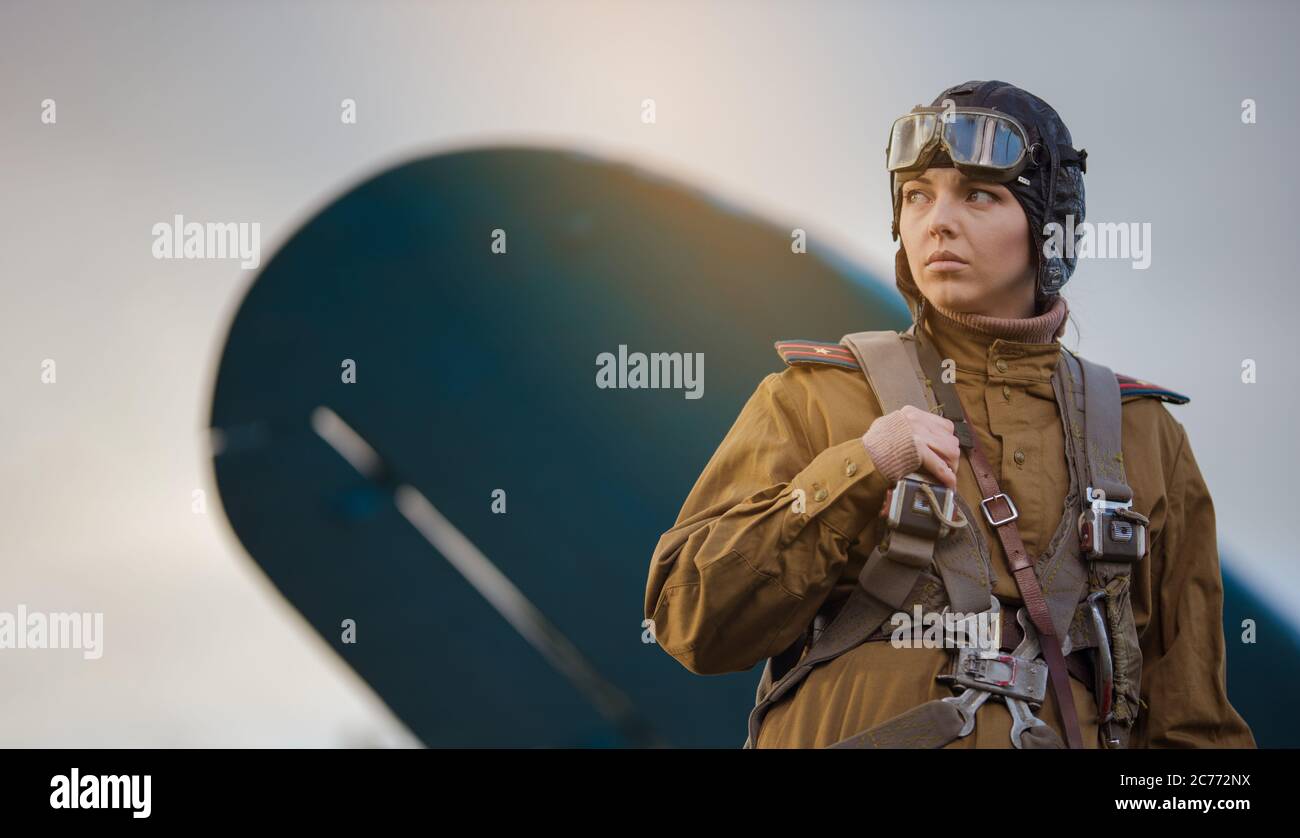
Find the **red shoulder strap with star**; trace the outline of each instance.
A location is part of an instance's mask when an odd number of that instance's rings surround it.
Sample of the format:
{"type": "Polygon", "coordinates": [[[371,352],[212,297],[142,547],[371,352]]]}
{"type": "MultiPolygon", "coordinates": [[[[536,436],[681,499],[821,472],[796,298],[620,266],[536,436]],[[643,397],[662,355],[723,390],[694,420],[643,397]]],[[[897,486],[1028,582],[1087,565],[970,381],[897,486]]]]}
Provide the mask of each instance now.
{"type": "Polygon", "coordinates": [[[801,340],[785,340],[775,342],[775,348],[786,364],[792,366],[820,364],[858,370],[859,365],[848,348],[839,343],[801,340]]]}

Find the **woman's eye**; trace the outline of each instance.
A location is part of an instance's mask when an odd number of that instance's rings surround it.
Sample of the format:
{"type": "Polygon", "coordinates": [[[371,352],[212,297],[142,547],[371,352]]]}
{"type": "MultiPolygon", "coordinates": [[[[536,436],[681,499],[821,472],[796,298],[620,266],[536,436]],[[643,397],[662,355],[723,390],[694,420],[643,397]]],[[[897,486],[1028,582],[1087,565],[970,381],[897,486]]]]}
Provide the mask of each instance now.
{"type": "Polygon", "coordinates": [[[986,190],[981,190],[977,189],[971,191],[970,196],[982,196],[982,200],[976,202],[985,203],[992,203],[997,201],[997,197],[992,193],[986,190]]]}
{"type": "Polygon", "coordinates": [[[924,193],[918,189],[905,192],[904,201],[906,203],[915,203],[914,199],[917,196],[923,196],[924,193]]]}

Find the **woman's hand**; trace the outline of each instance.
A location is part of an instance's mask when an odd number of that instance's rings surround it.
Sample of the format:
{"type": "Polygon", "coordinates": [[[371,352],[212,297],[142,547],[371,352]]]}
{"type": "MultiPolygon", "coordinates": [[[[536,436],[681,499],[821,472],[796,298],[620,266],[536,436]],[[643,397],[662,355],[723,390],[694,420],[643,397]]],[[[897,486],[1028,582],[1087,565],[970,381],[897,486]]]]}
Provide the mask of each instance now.
{"type": "Polygon", "coordinates": [[[878,468],[893,482],[909,473],[923,469],[940,483],[951,489],[956,489],[957,481],[956,474],[960,459],[960,446],[953,422],[941,416],[907,404],[898,410],[884,415],[874,421],[863,437],[863,443],[878,468]]]}

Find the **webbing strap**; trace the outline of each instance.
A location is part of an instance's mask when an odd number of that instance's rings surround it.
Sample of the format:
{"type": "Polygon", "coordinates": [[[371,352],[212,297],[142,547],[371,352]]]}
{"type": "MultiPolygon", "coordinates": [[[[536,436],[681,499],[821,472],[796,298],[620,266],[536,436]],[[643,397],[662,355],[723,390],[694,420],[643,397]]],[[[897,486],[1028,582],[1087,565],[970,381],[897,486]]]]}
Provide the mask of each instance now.
{"type": "MultiPolygon", "coordinates": [[[[1105,604],[1112,657],[1112,682],[1095,684],[1100,716],[1098,721],[1103,747],[1126,748],[1138,713],[1142,658],[1129,592],[1133,564],[1128,561],[1088,561],[1091,589],[1106,591],[1105,604]]],[[[1088,484],[1105,492],[1105,500],[1132,502],[1132,491],[1127,482],[1122,455],[1122,401],[1118,385],[1112,370],[1067,352],[1064,359],[1083,387],[1083,423],[1087,430],[1081,434],[1087,452],[1083,463],[1088,484]]]]}
{"type": "Polygon", "coordinates": [[[893,412],[909,404],[924,410],[930,410],[930,404],[923,386],[921,372],[915,359],[905,348],[899,335],[891,331],[873,331],[848,334],[842,338],[842,343],[850,349],[867,378],[880,404],[882,415],[893,412]]]}
{"type": "Polygon", "coordinates": [[[1132,501],[1132,492],[1126,480],[1122,457],[1122,440],[1121,397],[1118,382],[1113,372],[1103,366],[1082,358],[1076,358],[1083,371],[1088,470],[1092,488],[1104,491],[1106,500],[1124,502],[1132,501]]]}
{"type": "Polygon", "coordinates": [[[973,433],[965,419],[963,410],[954,385],[943,378],[942,362],[934,348],[928,341],[914,340],[922,369],[927,381],[933,389],[940,406],[942,415],[954,423],[954,434],[963,450],[969,450],[973,444],[973,433]]]}
{"type": "MultiPolygon", "coordinates": [[[[885,555],[877,545],[860,571],[858,583],[830,625],[815,640],[801,661],[788,672],[774,674],[770,658],[759,684],[756,705],[749,715],[747,748],[756,747],[763,718],[771,707],[801,683],[816,665],[835,658],[860,644],[901,607],[918,584],[934,550],[933,542],[922,544],[905,535],[894,533],[899,538],[897,554],[885,555]],[[775,675],[775,683],[767,683],[775,675]]],[[[908,404],[928,410],[930,405],[918,363],[895,331],[875,331],[848,334],[842,340],[858,361],[885,414],[908,404]]]]}
{"type": "Polygon", "coordinates": [[[827,747],[833,749],[883,749],[888,748],[933,749],[941,748],[959,737],[964,721],[960,713],[952,703],[939,700],[931,700],[915,707],[876,726],[827,747]]]}
{"type": "MultiPolygon", "coordinates": [[[[918,354],[924,347],[910,331],[903,335],[890,331],[852,333],[842,339],[857,359],[881,405],[883,415],[909,404],[922,409],[947,412],[946,404],[956,405],[958,440],[970,438],[969,430],[961,419],[960,405],[950,384],[944,384],[925,369],[918,354]]],[[[945,584],[952,609],[972,613],[985,610],[993,584],[987,558],[979,548],[976,538],[966,533],[941,541],[948,548],[926,553],[933,556],[945,584]]],[[[963,517],[968,520],[972,513],[958,496],[955,501],[963,517]]],[[[934,541],[926,544],[933,551],[934,541]]]]}

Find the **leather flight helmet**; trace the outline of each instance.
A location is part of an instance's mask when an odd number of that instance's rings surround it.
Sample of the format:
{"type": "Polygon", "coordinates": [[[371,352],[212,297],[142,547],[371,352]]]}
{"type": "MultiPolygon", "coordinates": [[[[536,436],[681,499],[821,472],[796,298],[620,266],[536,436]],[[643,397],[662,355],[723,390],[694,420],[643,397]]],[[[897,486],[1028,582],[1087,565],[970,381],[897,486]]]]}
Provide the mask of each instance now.
{"type": "MultiPolygon", "coordinates": [[[[1070,132],[1054,108],[1040,98],[1010,83],[994,81],[969,81],[946,89],[935,98],[930,107],[963,107],[983,108],[1004,113],[1019,122],[1026,132],[1028,162],[1018,176],[1004,184],[1022,206],[1028,220],[1037,261],[1037,296],[1041,299],[1059,293],[1076,268],[1076,257],[1063,254],[1044,256],[1044,245],[1050,236],[1045,227],[1052,222],[1067,230],[1067,216],[1072,216],[1075,228],[1085,219],[1085,194],[1082,174],[1086,171],[1086,150],[1075,150],[1070,132]]],[[[891,192],[893,203],[893,239],[898,240],[902,184],[920,175],[932,162],[946,166],[953,165],[941,144],[937,144],[913,169],[891,173],[891,192]]]]}

